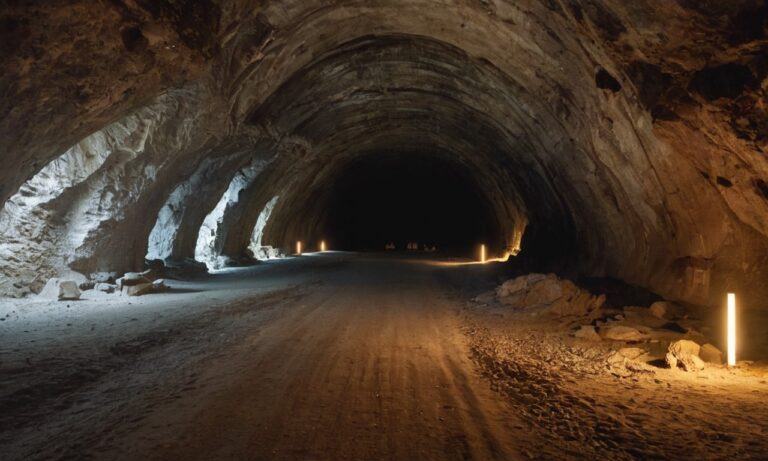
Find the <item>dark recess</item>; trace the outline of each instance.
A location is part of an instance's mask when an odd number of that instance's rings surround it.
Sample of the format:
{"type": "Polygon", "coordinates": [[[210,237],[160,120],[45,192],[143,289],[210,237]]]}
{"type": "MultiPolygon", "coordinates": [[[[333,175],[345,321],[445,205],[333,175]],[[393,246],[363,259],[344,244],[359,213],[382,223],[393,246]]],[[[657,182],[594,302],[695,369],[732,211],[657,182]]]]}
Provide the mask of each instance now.
{"type": "Polygon", "coordinates": [[[766,37],[766,22],[768,22],[768,3],[756,8],[749,8],[742,11],[735,15],[731,20],[728,29],[728,40],[730,44],[735,45],[746,43],[766,37]]]}
{"type": "Polygon", "coordinates": [[[121,38],[126,50],[133,52],[138,51],[145,48],[148,44],[147,39],[143,35],[141,31],[138,27],[132,27],[121,30],[121,38]]]}
{"type": "Polygon", "coordinates": [[[732,187],[733,185],[732,181],[726,178],[719,176],[717,176],[716,181],[718,185],[728,188],[732,187]]]}
{"type": "Polygon", "coordinates": [[[597,72],[595,79],[597,87],[601,89],[609,90],[615,93],[620,91],[622,88],[621,84],[609,72],[602,68],[597,72]]]}
{"type": "Polygon", "coordinates": [[[28,26],[22,23],[18,19],[8,16],[0,17],[0,55],[5,59],[13,55],[24,42],[30,37],[31,33],[28,26]]]}
{"type": "Polygon", "coordinates": [[[380,157],[359,161],[346,168],[335,183],[328,205],[328,234],[336,248],[351,250],[381,250],[387,242],[393,241],[401,251],[409,241],[436,246],[444,252],[465,254],[473,251],[479,242],[490,242],[498,238],[495,218],[490,204],[473,178],[459,165],[440,160],[436,157],[401,154],[380,157]]]}
{"type": "Polygon", "coordinates": [[[755,77],[747,66],[735,62],[701,70],[695,73],[690,83],[689,88],[702,96],[706,99],[711,101],[721,98],[735,99],[743,93],[752,85],[755,83],[755,77]]]}
{"type": "Polygon", "coordinates": [[[764,198],[768,200],[768,183],[762,179],[756,179],[755,182],[755,186],[757,190],[761,195],[764,198]]]}

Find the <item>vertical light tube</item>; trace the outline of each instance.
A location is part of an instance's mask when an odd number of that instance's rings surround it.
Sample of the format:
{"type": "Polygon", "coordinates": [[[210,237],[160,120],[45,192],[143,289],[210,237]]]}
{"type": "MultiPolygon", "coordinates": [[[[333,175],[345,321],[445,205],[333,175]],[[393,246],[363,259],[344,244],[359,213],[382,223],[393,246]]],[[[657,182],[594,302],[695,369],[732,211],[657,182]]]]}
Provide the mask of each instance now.
{"type": "Polygon", "coordinates": [[[736,366],[736,301],[734,293],[728,293],[727,298],[727,358],[728,366],[736,366]]]}
{"type": "Polygon", "coordinates": [[[325,252],[326,250],[326,245],[324,240],[322,240],[320,244],[320,250],[321,252],[325,252]]]}
{"type": "Polygon", "coordinates": [[[481,244],[481,263],[485,263],[486,261],[486,249],[485,244],[481,244]]]}
{"type": "Polygon", "coordinates": [[[297,241],[296,244],[296,253],[297,255],[301,255],[302,253],[302,243],[301,241],[297,241]]]}

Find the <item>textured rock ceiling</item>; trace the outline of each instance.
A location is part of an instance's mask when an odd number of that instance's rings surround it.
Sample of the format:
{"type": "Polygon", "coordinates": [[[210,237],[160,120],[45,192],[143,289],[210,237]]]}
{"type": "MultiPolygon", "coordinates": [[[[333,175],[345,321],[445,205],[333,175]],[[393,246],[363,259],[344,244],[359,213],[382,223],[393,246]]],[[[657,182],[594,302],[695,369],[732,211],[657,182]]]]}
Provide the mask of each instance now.
{"type": "Polygon", "coordinates": [[[620,277],[677,299],[701,303],[718,302],[725,289],[741,289],[754,305],[768,290],[762,283],[768,273],[768,115],[765,96],[768,89],[768,7],[764,1],[612,0],[469,1],[149,0],[6,2],[0,11],[0,52],[2,56],[0,115],[0,199],[7,202],[0,218],[1,293],[16,294],[39,289],[47,277],[73,270],[85,275],[141,268],[149,248],[170,261],[193,257],[202,220],[220,203],[209,251],[235,259],[246,253],[256,221],[265,204],[280,196],[263,238],[276,246],[323,233],[330,188],[353,163],[387,153],[409,153],[462,166],[474,179],[492,208],[499,236],[491,245],[498,252],[516,249],[524,231],[522,257],[556,256],[584,274],[620,277]]]}

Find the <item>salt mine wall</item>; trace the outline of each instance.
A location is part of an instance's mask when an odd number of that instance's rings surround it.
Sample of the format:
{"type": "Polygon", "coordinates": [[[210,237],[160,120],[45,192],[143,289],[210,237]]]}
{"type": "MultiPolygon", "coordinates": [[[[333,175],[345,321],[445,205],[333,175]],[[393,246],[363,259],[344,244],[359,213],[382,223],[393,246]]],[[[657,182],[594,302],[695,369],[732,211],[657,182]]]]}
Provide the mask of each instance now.
{"type": "Polygon", "coordinates": [[[473,179],[497,228],[490,245],[499,253],[516,253],[544,265],[555,263],[586,275],[616,277],[680,301],[703,304],[719,303],[725,291],[739,289],[747,306],[756,307],[768,293],[768,126],[768,7],[764,1],[709,2],[648,0],[426,1],[359,2],[212,0],[11,3],[0,10],[0,52],[5,70],[0,75],[0,152],[4,166],[0,171],[0,295],[21,296],[39,291],[49,277],[65,275],[81,280],[143,268],[146,258],[179,261],[194,258],[201,227],[229,190],[230,196],[208,228],[208,257],[223,264],[253,256],[249,248],[259,216],[274,197],[280,197],[261,231],[262,243],[289,251],[295,240],[322,236],[329,221],[329,192],[354,163],[405,152],[457,165],[473,179]]]}

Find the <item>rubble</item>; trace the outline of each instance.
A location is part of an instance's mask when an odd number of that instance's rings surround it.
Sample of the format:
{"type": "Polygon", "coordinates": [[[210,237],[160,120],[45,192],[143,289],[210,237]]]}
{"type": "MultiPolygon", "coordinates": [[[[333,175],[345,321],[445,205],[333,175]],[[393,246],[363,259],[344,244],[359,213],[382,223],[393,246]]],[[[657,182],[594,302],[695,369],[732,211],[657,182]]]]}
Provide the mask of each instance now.
{"type": "Polygon", "coordinates": [[[538,274],[534,273],[509,280],[497,288],[496,295],[500,302],[517,309],[530,308],[543,308],[555,314],[562,316],[572,315],[577,316],[585,315],[602,307],[605,301],[605,295],[594,296],[587,291],[581,289],[569,280],[559,279],[555,274],[538,274]]]}

